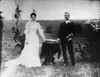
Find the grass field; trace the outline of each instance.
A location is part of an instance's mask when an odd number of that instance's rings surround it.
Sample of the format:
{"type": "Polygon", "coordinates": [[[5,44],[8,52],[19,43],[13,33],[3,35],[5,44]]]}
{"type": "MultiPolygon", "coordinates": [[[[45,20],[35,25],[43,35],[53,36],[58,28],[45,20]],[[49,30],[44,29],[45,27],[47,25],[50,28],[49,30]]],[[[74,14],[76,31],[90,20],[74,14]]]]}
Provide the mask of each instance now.
{"type": "MultiPolygon", "coordinates": [[[[47,65],[43,65],[42,67],[28,68],[24,66],[22,66],[16,67],[16,72],[14,73],[14,77],[100,77],[100,63],[92,62],[94,63],[89,62],[85,60],[85,61],[82,60],[80,55],[79,53],[75,53],[76,59],[76,65],[75,67],[71,66],[69,54],[68,55],[68,66],[64,66],[63,60],[61,55],[61,57],[58,61],[57,57],[55,61],[56,63],[56,65],[51,64],[47,65]]],[[[3,72],[5,68],[4,63],[9,60],[17,58],[20,54],[18,54],[19,50],[20,49],[16,49],[13,47],[17,44],[13,41],[13,37],[14,35],[11,31],[12,26],[16,25],[14,21],[5,21],[4,24],[3,33],[2,50],[2,70],[3,72]]],[[[60,20],[56,20],[54,21],[39,21],[42,26],[44,26],[44,28],[45,29],[46,29],[45,27],[50,26],[52,26],[52,32],[45,33],[46,38],[53,38],[53,39],[57,38],[57,32],[59,28],[59,26],[62,21],[60,20]]],[[[77,47],[79,43],[83,46],[84,46],[83,42],[86,41],[84,38],[77,35],[78,36],[74,37],[74,49],[77,48],[77,47]]],[[[19,25],[19,29],[22,34],[23,34],[25,23],[28,21],[20,21],[19,25]]],[[[86,21],[77,21],[79,22],[73,21],[82,25],[84,25],[82,24],[86,21]]]]}

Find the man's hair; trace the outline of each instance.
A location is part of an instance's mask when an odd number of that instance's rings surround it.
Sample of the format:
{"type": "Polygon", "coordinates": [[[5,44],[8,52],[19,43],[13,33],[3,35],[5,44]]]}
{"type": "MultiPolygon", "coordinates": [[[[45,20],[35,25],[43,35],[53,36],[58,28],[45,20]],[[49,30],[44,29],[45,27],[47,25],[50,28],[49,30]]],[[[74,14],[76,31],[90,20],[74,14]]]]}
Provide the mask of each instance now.
{"type": "Polygon", "coordinates": [[[63,13],[65,14],[69,14],[70,16],[70,13],[68,12],[63,13]]]}

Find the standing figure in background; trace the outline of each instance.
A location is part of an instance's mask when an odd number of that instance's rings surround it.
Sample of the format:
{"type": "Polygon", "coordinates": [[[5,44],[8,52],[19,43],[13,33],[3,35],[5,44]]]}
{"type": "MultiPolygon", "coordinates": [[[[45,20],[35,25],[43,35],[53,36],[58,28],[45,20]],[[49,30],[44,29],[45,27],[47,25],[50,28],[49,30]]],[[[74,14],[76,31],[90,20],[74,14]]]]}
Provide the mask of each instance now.
{"type": "MultiPolygon", "coordinates": [[[[1,63],[2,59],[1,61],[2,57],[2,37],[3,33],[2,35],[3,31],[3,19],[2,21],[3,17],[1,15],[2,11],[0,11],[0,67],[1,65],[1,63]]],[[[1,71],[1,68],[0,69],[1,71]]]]}
{"type": "Polygon", "coordinates": [[[65,64],[67,65],[67,60],[66,47],[67,44],[68,49],[71,59],[72,65],[75,66],[75,61],[73,49],[73,41],[72,40],[73,36],[76,32],[76,28],[74,23],[73,23],[69,20],[70,16],[71,15],[67,12],[65,12],[64,17],[65,17],[65,21],[61,23],[58,33],[58,37],[60,38],[62,50],[63,52],[63,56],[65,64]]]}
{"type": "Polygon", "coordinates": [[[0,11],[0,20],[4,19],[3,18],[1,15],[2,11],[0,11]]]}

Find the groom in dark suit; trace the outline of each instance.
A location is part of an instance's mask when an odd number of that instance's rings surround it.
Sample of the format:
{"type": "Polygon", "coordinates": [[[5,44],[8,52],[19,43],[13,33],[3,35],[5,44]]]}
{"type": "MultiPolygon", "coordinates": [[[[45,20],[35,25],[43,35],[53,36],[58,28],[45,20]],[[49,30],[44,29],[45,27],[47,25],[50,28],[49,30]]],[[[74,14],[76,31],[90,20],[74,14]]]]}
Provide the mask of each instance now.
{"type": "Polygon", "coordinates": [[[67,12],[65,12],[64,17],[65,17],[65,21],[61,23],[58,33],[58,36],[60,39],[61,46],[62,48],[64,61],[67,66],[67,60],[66,47],[67,45],[69,53],[71,58],[71,62],[74,67],[75,65],[75,61],[73,49],[73,41],[72,40],[73,36],[76,32],[76,28],[74,23],[73,23],[69,20],[70,16],[71,15],[67,12]]]}

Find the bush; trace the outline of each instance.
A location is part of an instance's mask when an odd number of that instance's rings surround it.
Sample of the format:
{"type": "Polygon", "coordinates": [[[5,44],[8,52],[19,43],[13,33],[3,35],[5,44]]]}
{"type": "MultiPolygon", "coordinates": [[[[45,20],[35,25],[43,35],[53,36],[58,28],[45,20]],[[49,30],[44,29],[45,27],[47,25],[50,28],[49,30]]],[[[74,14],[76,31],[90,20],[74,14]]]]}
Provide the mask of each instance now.
{"type": "Polygon", "coordinates": [[[52,25],[48,25],[50,26],[46,26],[45,32],[48,33],[52,33],[53,32],[52,29],[52,25]]]}

